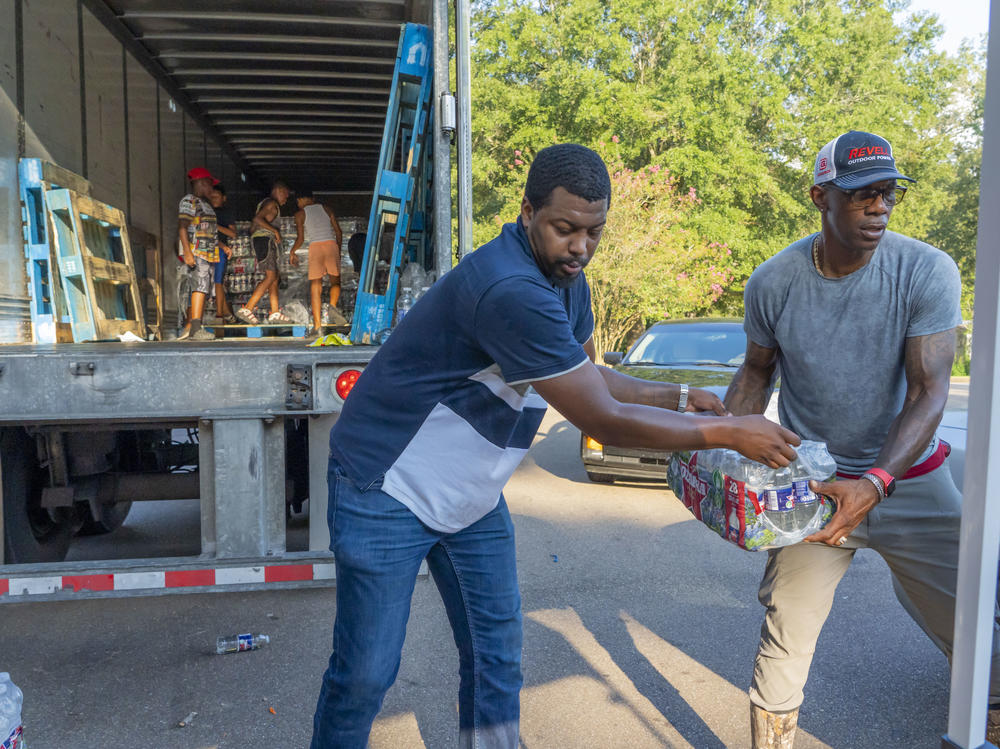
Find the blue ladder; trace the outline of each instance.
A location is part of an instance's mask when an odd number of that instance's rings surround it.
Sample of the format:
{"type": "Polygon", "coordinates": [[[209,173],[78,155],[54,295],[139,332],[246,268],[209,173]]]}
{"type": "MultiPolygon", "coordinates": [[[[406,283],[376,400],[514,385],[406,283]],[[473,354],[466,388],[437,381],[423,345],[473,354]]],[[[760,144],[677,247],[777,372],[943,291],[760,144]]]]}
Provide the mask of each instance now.
{"type": "Polygon", "coordinates": [[[429,165],[432,77],[432,41],[429,27],[408,23],[403,27],[398,48],[387,113],[350,337],[353,343],[369,344],[375,342],[378,332],[391,327],[398,280],[398,269],[404,254],[422,261],[430,235],[428,203],[431,197],[426,181],[429,177],[429,165]],[[382,243],[391,235],[392,248],[387,285],[384,294],[376,293],[376,272],[382,243]]]}

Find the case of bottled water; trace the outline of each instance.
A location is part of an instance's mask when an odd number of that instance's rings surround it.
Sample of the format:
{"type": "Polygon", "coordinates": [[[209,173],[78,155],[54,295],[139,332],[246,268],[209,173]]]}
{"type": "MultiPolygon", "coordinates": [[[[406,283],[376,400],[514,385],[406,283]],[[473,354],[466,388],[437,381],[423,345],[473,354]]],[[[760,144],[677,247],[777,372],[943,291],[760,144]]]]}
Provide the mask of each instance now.
{"type": "Polygon", "coordinates": [[[785,468],[772,469],[730,450],[722,449],[673,453],[668,468],[668,485],[696,517],[727,540],[747,550],[764,550],[798,543],[824,526],[834,511],[831,501],[814,493],[809,487],[809,480],[828,481],[835,479],[836,464],[823,442],[805,441],[796,449],[797,458],[785,468]]]}

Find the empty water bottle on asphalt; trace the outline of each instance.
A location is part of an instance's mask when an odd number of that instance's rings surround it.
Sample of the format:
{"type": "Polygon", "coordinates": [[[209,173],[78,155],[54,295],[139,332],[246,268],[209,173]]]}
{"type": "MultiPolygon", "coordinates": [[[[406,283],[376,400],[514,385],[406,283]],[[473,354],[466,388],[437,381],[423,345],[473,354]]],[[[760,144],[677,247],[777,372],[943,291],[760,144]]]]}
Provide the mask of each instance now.
{"type": "Polygon", "coordinates": [[[0,749],[25,749],[22,733],[22,719],[21,714],[23,699],[22,691],[11,681],[9,673],[0,671],[0,741],[0,749]]]}
{"type": "Polygon", "coordinates": [[[258,649],[263,645],[269,642],[269,636],[262,634],[255,634],[247,633],[229,636],[222,636],[217,639],[217,646],[216,650],[217,654],[233,653],[258,649]]]}

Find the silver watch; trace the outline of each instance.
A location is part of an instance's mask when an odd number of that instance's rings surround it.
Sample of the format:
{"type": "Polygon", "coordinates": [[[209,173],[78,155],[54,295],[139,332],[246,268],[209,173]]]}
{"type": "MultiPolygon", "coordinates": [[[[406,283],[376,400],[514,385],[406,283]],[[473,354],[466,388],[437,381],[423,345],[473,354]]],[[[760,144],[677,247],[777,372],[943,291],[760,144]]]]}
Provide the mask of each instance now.
{"type": "Polygon", "coordinates": [[[689,391],[689,384],[680,384],[680,391],[678,405],[676,410],[679,412],[685,412],[687,407],[689,391]]]}
{"type": "Polygon", "coordinates": [[[876,476],[870,473],[866,473],[861,476],[862,479],[866,479],[875,486],[879,495],[879,502],[883,501],[886,497],[885,489],[880,479],[876,476]]]}

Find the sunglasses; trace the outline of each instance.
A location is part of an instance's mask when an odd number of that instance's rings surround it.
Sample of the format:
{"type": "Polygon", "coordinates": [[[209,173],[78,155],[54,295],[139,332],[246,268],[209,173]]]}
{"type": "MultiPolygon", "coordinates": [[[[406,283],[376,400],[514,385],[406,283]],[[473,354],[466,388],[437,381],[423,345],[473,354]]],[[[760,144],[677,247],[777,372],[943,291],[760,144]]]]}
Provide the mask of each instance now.
{"type": "Polygon", "coordinates": [[[847,196],[851,205],[855,207],[870,207],[880,195],[886,206],[893,207],[902,201],[908,188],[898,185],[894,185],[881,189],[870,187],[864,187],[851,190],[841,188],[834,185],[830,186],[847,196]]]}

